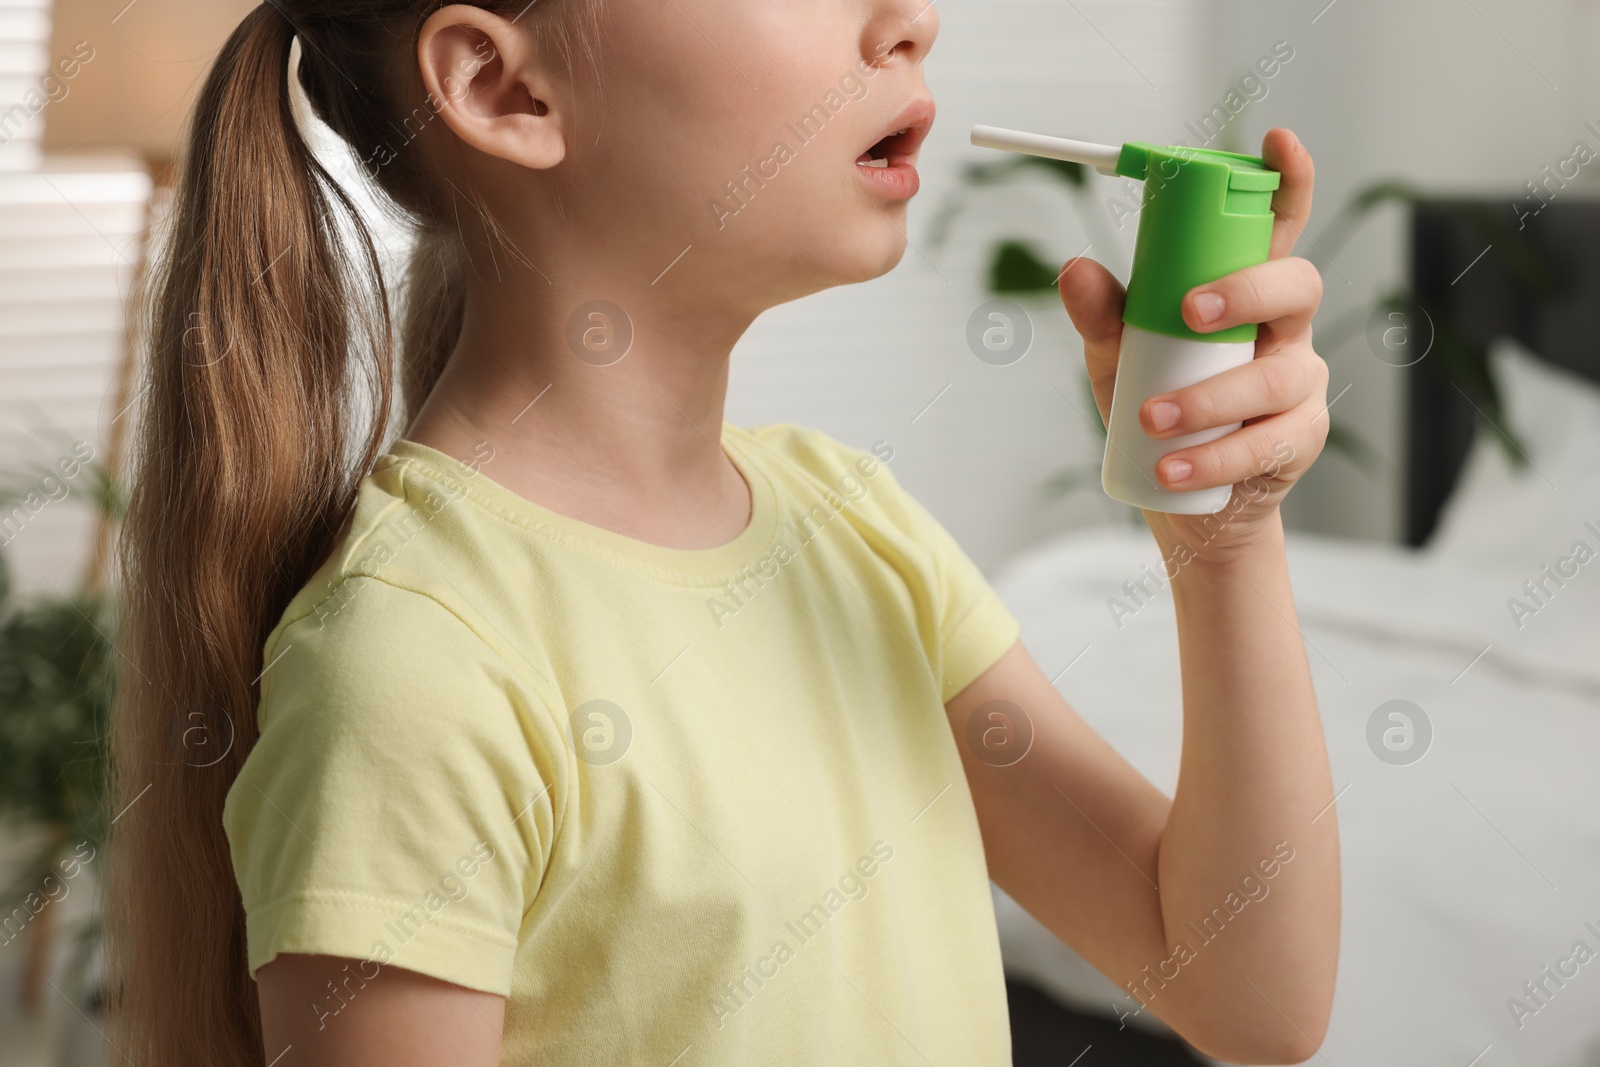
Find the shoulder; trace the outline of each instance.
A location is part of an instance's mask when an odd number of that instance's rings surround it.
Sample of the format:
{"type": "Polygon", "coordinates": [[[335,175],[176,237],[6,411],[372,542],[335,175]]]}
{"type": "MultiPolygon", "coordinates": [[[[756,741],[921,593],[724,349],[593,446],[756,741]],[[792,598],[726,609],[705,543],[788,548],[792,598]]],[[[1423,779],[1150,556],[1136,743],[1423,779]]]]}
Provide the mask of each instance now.
{"type": "Polygon", "coordinates": [[[256,715],[257,737],[303,750],[309,745],[329,753],[360,749],[364,759],[395,765],[432,760],[459,751],[514,753],[534,742],[558,756],[565,745],[547,692],[536,685],[453,610],[431,596],[378,578],[355,575],[343,578],[306,611],[284,619],[264,646],[256,715]]]}
{"type": "Polygon", "coordinates": [[[789,476],[790,488],[813,501],[843,498],[858,518],[899,527],[912,534],[917,533],[919,506],[899,483],[891,468],[897,452],[889,441],[879,439],[867,447],[849,446],[823,431],[790,423],[780,423],[744,428],[730,426],[733,437],[757,451],[770,464],[789,476]]]}
{"type": "Polygon", "coordinates": [[[506,612],[503,582],[494,561],[507,558],[507,525],[466,500],[473,469],[411,460],[390,450],[359,483],[352,512],[328,556],[285,606],[262,645],[256,725],[264,735],[281,722],[285,730],[306,728],[327,743],[361,743],[388,730],[421,739],[445,733],[497,743],[538,734],[545,749],[559,750],[561,695],[546,664],[546,633],[506,612]]]}
{"type": "Polygon", "coordinates": [[[979,569],[946,528],[914,495],[904,489],[891,469],[896,450],[885,440],[866,448],[850,447],[820,431],[786,423],[738,431],[789,477],[794,490],[788,500],[801,512],[801,523],[810,508],[843,514],[876,558],[899,575],[929,623],[925,636],[927,660],[937,665],[947,701],[991,665],[1019,638],[1020,626],[979,569]]]}
{"type": "Polygon", "coordinates": [[[459,504],[466,492],[462,484],[406,459],[386,453],[359,485],[354,505],[327,558],[288,602],[263,644],[263,698],[282,663],[291,666],[290,658],[346,676],[356,671],[369,675],[384,667],[446,662],[460,664],[505,658],[504,643],[491,622],[470,606],[486,604],[485,588],[495,583],[489,561],[497,557],[496,524],[476,521],[480,516],[459,504]]]}
{"type": "MultiPolygon", "coordinates": [[[[474,656],[495,654],[474,627],[434,596],[384,577],[341,570],[318,584],[305,586],[286,609],[263,649],[266,669],[287,655],[291,646],[309,647],[328,655],[379,662],[432,645],[457,652],[470,651],[474,656]]],[[[263,672],[263,682],[274,672],[263,672]]]]}

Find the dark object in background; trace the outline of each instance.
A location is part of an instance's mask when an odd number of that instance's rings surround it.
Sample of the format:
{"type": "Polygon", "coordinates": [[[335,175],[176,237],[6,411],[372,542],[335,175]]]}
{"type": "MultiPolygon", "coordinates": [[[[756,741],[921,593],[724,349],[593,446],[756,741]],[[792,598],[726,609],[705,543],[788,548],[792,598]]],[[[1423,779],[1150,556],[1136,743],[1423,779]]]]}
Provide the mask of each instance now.
{"type": "Polygon", "coordinates": [[[1119,1029],[1115,1018],[1073,1012],[1030,984],[1007,978],[1006,984],[1010,1013],[1014,1067],[1068,1067],[1089,1048],[1075,1067],[1199,1067],[1202,1063],[1181,1042],[1152,1035],[1132,1027],[1119,1029]]]}
{"type": "Polygon", "coordinates": [[[1511,197],[1488,200],[1419,199],[1412,204],[1410,285],[1436,334],[1434,351],[1408,369],[1405,540],[1418,547],[1430,537],[1466,460],[1475,432],[1492,432],[1479,424],[1498,415],[1498,401],[1487,363],[1488,346],[1497,339],[1515,339],[1535,357],[1600,382],[1600,230],[1600,201],[1574,196],[1522,216],[1511,197]],[[1487,388],[1471,388],[1476,379],[1487,388]]]}

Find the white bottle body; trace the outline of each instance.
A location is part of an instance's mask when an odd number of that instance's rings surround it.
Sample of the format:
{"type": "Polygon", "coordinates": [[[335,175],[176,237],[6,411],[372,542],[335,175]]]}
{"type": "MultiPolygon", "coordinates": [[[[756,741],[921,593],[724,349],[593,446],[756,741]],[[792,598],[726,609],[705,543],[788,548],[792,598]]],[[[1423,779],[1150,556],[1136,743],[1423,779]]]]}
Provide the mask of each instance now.
{"type": "Polygon", "coordinates": [[[1242,422],[1159,441],[1147,435],[1139,421],[1138,410],[1148,398],[1191,385],[1254,359],[1256,342],[1213,342],[1163,335],[1124,324],[1110,417],[1107,426],[1107,444],[1102,473],[1103,490],[1113,499],[1151,511],[1189,515],[1210,514],[1222,510],[1232,497],[1232,485],[1191,491],[1173,491],[1162,486],[1154,471],[1157,461],[1174,451],[1215,440],[1241,427],[1242,422]]]}

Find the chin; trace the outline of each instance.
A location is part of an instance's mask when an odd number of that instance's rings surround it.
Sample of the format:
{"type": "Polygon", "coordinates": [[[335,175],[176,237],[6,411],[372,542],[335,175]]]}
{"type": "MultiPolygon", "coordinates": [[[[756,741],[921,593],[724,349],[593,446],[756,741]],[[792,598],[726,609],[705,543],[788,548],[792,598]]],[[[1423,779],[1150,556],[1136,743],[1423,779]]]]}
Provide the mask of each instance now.
{"type": "Polygon", "coordinates": [[[907,249],[907,241],[903,238],[895,236],[890,247],[886,248],[869,277],[862,280],[880,277],[890,272],[902,262],[905,257],[907,249]]]}
{"type": "Polygon", "coordinates": [[[849,261],[838,266],[843,276],[838,284],[849,284],[869,281],[887,274],[900,264],[907,252],[907,240],[884,223],[882,219],[875,219],[876,225],[873,230],[857,231],[845,239],[853,239],[849,261]]]}
{"type": "MultiPolygon", "coordinates": [[[[870,281],[883,276],[900,264],[907,252],[907,240],[875,213],[870,220],[851,219],[852,229],[833,231],[826,245],[818,245],[814,234],[808,239],[773,240],[774,246],[797,250],[779,259],[767,259],[760,270],[773,272],[766,287],[768,306],[774,306],[830,289],[870,281]]],[[[739,275],[747,282],[757,271],[744,271],[739,275]]],[[[903,220],[895,219],[896,226],[903,226],[903,220]]]]}

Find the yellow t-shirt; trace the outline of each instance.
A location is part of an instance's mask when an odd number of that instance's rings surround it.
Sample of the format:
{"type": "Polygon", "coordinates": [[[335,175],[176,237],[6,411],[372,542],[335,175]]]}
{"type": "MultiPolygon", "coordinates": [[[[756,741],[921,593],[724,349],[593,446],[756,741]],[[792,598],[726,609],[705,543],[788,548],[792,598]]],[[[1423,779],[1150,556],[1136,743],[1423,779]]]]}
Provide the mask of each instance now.
{"type": "Polygon", "coordinates": [[[315,1010],[331,1017],[387,964],[507,996],[503,1063],[525,1065],[901,1064],[1000,1067],[1012,1062],[1001,961],[979,829],[944,704],[1018,640],[1019,624],[954,540],[888,471],[889,446],[860,451],[791,424],[746,429],[725,425],[722,445],[752,489],[753,517],[740,537],[711,551],[658,547],[548,511],[494,481],[491,445],[463,461],[401,438],[362,483],[354,518],[339,548],[288,607],[264,646],[258,741],[228,797],[223,817],[246,913],[250,973],[284,951],[360,959],[315,1010]]]}

